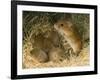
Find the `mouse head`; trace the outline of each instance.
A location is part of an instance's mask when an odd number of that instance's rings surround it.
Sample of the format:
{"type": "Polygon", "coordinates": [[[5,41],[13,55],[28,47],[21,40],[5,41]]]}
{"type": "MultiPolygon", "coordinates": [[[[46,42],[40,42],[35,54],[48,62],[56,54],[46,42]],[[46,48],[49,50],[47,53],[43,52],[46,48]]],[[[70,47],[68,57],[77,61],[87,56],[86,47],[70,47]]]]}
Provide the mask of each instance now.
{"type": "Polygon", "coordinates": [[[60,33],[63,34],[63,32],[71,32],[71,28],[72,24],[70,21],[62,20],[61,20],[54,24],[54,28],[60,33]]]}

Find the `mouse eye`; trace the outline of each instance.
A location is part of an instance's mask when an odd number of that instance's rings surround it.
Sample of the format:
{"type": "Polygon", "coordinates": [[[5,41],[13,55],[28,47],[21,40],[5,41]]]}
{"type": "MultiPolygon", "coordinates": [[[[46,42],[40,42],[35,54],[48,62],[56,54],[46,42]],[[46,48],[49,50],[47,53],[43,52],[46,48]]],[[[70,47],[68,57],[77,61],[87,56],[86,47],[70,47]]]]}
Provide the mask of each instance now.
{"type": "Polygon", "coordinates": [[[63,26],[63,24],[60,25],[63,26]]]}

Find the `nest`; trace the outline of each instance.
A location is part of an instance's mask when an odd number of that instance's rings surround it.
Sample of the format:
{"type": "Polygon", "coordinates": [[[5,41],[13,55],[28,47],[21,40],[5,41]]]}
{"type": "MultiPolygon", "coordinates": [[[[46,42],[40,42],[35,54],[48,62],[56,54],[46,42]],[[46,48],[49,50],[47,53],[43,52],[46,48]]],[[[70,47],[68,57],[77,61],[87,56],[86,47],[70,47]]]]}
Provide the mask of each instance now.
{"type": "MultiPolygon", "coordinates": [[[[22,67],[25,68],[34,68],[51,67],[56,67],[73,66],[80,66],[89,65],[89,15],[87,14],[76,14],[64,13],[60,13],[38,12],[27,11],[23,11],[23,59],[23,63],[22,67]],[[36,43],[35,40],[38,36],[43,35],[44,38],[48,38],[49,34],[50,34],[53,32],[51,31],[56,32],[54,28],[53,27],[54,23],[58,21],[60,19],[64,19],[62,18],[66,18],[66,20],[69,20],[75,24],[78,29],[78,30],[80,34],[81,37],[82,35],[82,40],[84,40],[84,45],[85,45],[81,52],[80,51],[80,55],[77,57],[73,56],[72,52],[70,53],[69,54],[69,49],[72,49],[65,39],[59,34],[57,34],[59,38],[59,41],[57,41],[58,46],[56,47],[58,47],[64,51],[65,57],[63,61],[58,62],[50,61],[43,63],[39,63],[36,59],[32,57],[30,53],[34,48],[34,47],[36,48],[37,47],[32,44],[35,43],[36,43]],[[87,40],[88,39],[87,43],[85,40],[87,40]]],[[[45,41],[48,42],[48,39],[45,41]]]]}

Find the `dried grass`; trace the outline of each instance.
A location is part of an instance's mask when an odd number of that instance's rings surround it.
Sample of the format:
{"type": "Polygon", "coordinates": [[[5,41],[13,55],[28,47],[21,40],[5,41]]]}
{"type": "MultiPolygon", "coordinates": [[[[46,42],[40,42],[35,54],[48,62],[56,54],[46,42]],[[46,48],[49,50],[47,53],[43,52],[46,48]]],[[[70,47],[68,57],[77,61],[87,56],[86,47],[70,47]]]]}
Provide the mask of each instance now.
{"type": "Polygon", "coordinates": [[[32,46],[30,42],[28,42],[23,48],[23,68],[27,69],[32,68],[37,68],[52,67],[67,67],[74,66],[72,67],[77,66],[84,66],[89,65],[89,46],[85,47],[87,48],[82,49],[82,51],[81,51],[79,56],[77,57],[71,55],[69,61],[67,58],[64,60],[60,62],[55,62],[51,61],[43,63],[40,63],[34,59],[35,58],[30,55],[30,51],[32,50],[32,46]]]}
{"type": "Polygon", "coordinates": [[[81,37],[82,35],[83,40],[89,39],[89,15],[87,14],[77,14],[71,13],[73,14],[65,13],[58,13],[40,12],[24,11],[23,12],[23,51],[22,49],[23,53],[23,57],[22,62],[23,60],[23,66],[22,64],[23,69],[36,68],[53,67],[61,67],[78,66],[84,66],[89,65],[89,44],[87,47],[83,48],[78,57],[76,57],[72,55],[71,54],[69,59],[67,59],[67,58],[60,62],[56,62],[50,61],[44,63],[40,63],[36,60],[30,55],[30,51],[34,48],[32,48],[32,44],[30,40],[31,40],[32,35],[34,35],[34,37],[39,34],[43,34],[51,31],[53,28],[54,23],[58,20],[66,17],[67,19],[72,21],[76,26],[77,27],[80,34],[81,37]]]}

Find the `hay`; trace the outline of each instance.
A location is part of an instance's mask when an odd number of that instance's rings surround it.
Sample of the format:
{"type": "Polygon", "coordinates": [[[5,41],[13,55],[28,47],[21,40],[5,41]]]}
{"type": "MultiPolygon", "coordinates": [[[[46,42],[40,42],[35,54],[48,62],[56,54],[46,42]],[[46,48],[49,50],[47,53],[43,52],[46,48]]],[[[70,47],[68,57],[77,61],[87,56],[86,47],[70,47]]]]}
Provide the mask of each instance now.
{"type": "MultiPolygon", "coordinates": [[[[34,58],[30,55],[30,52],[33,48],[32,41],[34,42],[35,37],[40,34],[44,35],[47,34],[48,34],[53,30],[53,26],[56,21],[60,19],[66,18],[66,19],[71,21],[75,26],[76,24],[76,28],[78,28],[79,33],[82,38],[82,40],[86,40],[88,39],[89,41],[89,15],[87,14],[80,14],[70,13],[72,14],[68,13],[57,13],[49,12],[51,13],[47,12],[37,12],[27,11],[23,11],[23,51],[22,49],[23,53],[22,58],[23,56],[22,60],[23,66],[22,64],[23,69],[36,68],[53,67],[62,67],[79,66],[84,66],[89,65],[89,52],[90,54],[89,49],[89,45],[86,45],[81,51],[79,56],[76,57],[71,54],[69,55],[68,53],[68,57],[62,61],[58,62],[50,61],[44,63],[40,63],[34,58]],[[68,58],[69,56],[69,60],[68,58]]],[[[62,42],[62,43],[59,43],[60,46],[63,46],[63,41],[64,42],[62,37],[60,35],[60,38],[62,42]]],[[[66,51],[67,50],[69,49],[65,49],[65,53],[66,51]]],[[[87,44],[87,42],[84,42],[85,45],[85,43],[87,44]]],[[[49,35],[45,35],[47,36],[49,35]]]]}
{"type": "Polygon", "coordinates": [[[85,66],[89,65],[89,46],[85,47],[87,48],[82,49],[82,51],[81,51],[79,56],[78,57],[72,56],[74,55],[70,56],[70,57],[69,61],[67,58],[64,60],[60,62],[56,62],[50,61],[44,63],[40,63],[34,59],[35,58],[30,55],[30,50],[31,52],[32,47],[31,43],[27,43],[27,48],[24,47],[23,52],[24,50],[23,55],[23,68],[26,69],[33,68],[37,68],[52,67],[67,67],[74,66],[72,67],[79,66],[85,66]]]}

